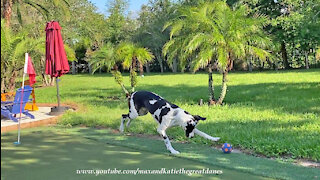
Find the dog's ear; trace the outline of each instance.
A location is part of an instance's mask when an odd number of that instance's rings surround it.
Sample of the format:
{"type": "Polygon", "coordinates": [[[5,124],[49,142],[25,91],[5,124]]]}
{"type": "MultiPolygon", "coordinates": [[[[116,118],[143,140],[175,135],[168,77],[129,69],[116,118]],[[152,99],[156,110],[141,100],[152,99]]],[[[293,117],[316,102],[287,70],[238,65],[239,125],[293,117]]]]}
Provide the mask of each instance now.
{"type": "Polygon", "coordinates": [[[203,120],[203,121],[207,119],[198,115],[194,115],[194,117],[193,115],[194,119],[200,121],[198,120],[203,120]]]}

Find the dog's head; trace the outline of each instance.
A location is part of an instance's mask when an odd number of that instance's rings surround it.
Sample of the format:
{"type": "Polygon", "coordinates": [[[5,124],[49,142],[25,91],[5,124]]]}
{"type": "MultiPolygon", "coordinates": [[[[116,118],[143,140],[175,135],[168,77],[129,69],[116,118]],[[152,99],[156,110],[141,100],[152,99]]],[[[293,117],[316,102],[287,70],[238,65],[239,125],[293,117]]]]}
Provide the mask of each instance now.
{"type": "Polygon", "coordinates": [[[186,122],[184,129],[185,131],[186,137],[190,138],[194,137],[194,130],[199,121],[201,120],[203,121],[207,119],[198,115],[191,115],[190,119],[186,122]]]}

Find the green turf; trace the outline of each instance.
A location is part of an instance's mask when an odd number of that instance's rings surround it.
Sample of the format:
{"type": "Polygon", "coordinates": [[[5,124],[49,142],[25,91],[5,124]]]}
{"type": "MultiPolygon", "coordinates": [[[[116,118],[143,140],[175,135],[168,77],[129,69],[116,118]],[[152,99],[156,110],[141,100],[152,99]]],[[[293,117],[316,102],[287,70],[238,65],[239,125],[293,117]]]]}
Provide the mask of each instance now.
{"type": "MultiPolygon", "coordinates": [[[[225,142],[229,142],[235,147],[249,150],[257,154],[273,157],[285,156],[291,158],[305,158],[320,161],[320,155],[320,69],[306,71],[304,70],[251,73],[229,73],[228,90],[224,106],[197,106],[199,99],[207,100],[207,83],[208,79],[207,74],[145,74],[144,78],[140,77],[137,89],[153,91],[191,113],[207,117],[207,121],[199,123],[198,128],[214,136],[222,137],[221,142],[213,143],[198,137],[188,141],[192,143],[220,145],[225,142]]],[[[109,74],[100,75],[69,75],[63,76],[60,85],[61,98],[63,102],[74,102],[81,106],[79,112],[70,112],[64,115],[61,120],[62,124],[72,126],[82,124],[89,126],[105,126],[118,129],[121,115],[128,112],[127,105],[120,88],[109,74]]],[[[156,124],[149,114],[133,121],[129,132],[151,134],[156,134],[156,124]]],[[[56,102],[56,91],[55,87],[36,89],[37,102],[56,102]]],[[[168,131],[169,136],[177,140],[185,140],[184,134],[180,128],[174,128],[168,131]]],[[[214,74],[215,93],[217,97],[220,89],[221,74],[214,74]]],[[[124,79],[126,84],[130,84],[127,75],[124,79]]]]}
{"type": "Polygon", "coordinates": [[[22,131],[22,144],[17,146],[12,144],[16,139],[16,132],[7,133],[1,136],[1,179],[7,180],[30,179],[34,180],[41,179],[53,180],[60,179],[159,179],[176,179],[237,179],[241,178],[250,180],[261,179],[268,179],[263,177],[244,172],[224,168],[210,164],[166,155],[162,153],[154,153],[164,148],[159,148],[159,141],[152,140],[148,140],[148,145],[143,143],[140,138],[130,138],[131,142],[125,141],[126,137],[112,134],[106,134],[106,130],[102,131],[98,131],[91,129],[64,129],[53,127],[49,128],[35,128],[22,131]],[[207,175],[195,174],[189,175],[185,174],[157,175],[145,175],[141,174],[133,175],[118,175],[102,174],[98,175],[90,174],[77,174],[77,170],[82,170],[114,169],[121,170],[131,169],[135,171],[138,167],[141,170],[158,170],[165,167],[167,170],[184,168],[186,170],[200,170],[208,168],[212,170],[221,170],[224,172],[219,175],[207,175]],[[154,146],[159,149],[152,152],[143,151],[142,149],[124,147],[122,143],[128,143],[127,146],[133,147],[131,143],[136,143],[134,147],[147,146],[154,146]]]}

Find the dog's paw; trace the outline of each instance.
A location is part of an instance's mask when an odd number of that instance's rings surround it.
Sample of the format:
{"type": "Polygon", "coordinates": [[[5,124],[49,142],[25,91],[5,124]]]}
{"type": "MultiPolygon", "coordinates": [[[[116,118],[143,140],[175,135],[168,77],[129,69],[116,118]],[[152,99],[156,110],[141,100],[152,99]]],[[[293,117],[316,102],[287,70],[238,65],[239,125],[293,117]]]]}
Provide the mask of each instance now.
{"type": "Polygon", "coordinates": [[[218,137],[212,137],[211,140],[214,141],[219,141],[221,139],[218,137]]]}
{"type": "Polygon", "coordinates": [[[124,125],[120,126],[119,130],[122,134],[124,131],[124,127],[122,126],[124,125]]]}
{"type": "Polygon", "coordinates": [[[171,150],[171,154],[177,155],[175,154],[180,154],[180,152],[175,150],[171,150]]]}

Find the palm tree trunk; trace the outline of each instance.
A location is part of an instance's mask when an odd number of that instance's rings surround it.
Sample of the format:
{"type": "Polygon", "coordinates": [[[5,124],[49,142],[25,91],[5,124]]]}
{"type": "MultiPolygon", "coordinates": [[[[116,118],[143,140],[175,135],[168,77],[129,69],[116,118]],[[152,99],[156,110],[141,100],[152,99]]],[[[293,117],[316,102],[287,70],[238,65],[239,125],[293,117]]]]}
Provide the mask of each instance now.
{"type": "Polygon", "coordinates": [[[288,61],[287,51],[285,46],[285,42],[283,40],[281,43],[281,51],[283,60],[283,64],[285,69],[290,69],[290,67],[288,61]]]}
{"type": "Polygon", "coordinates": [[[92,68],[90,64],[88,64],[89,72],[89,74],[92,74],[92,68]]]}
{"type": "Polygon", "coordinates": [[[4,93],[5,91],[5,79],[3,76],[1,79],[1,93],[4,93]]]}
{"type": "Polygon", "coordinates": [[[124,84],[120,84],[121,87],[125,94],[128,95],[130,94],[124,86],[124,84]]]}
{"type": "Polygon", "coordinates": [[[162,60],[159,61],[160,66],[160,70],[162,74],[164,71],[163,64],[162,60]]]}
{"type": "Polygon", "coordinates": [[[12,13],[12,7],[13,3],[12,0],[6,0],[3,2],[4,6],[3,15],[6,21],[6,26],[9,27],[10,25],[12,13]]]}
{"type": "Polygon", "coordinates": [[[132,60],[132,64],[130,68],[130,76],[131,86],[132,90],[130,91],[134,92],[135,91],[136,81],[136,64],[137,62],[136,57],[133,57],[132,60]]]}
{"type": "Polygon", "coordinates": [[[220,96],[216,104],[222,105],[224,99],[226,95],[227,89],[227,75],[229,71],[233,68],[233,61],[234,60],[230,59],[231,54],[229,52],[229,58],[227,66],[224,70],[222,74],[223,74],[222,83],[222,87],[221,91],[220,96]]]}
{"type": "Polygon", "coordinates": [[[175,58],[173,59],[172,72],[175,73],[177,72],[177,59],[175,58]]]}
{"type": "Polygon", "coordinates": [[[45,74],[45,67],[44,69],[45,57],[43,56],[41,56],[40,61],[40,67],[42,70],[41,69],[42,84],[45,86],[49,86],[50,83],[49,82],[46,75],[45,74]]]}
{"type": "Polygon", "coordinates": [[[116,65],[114,65],[112,73],[113,77],[114,75],[115,80],[117,83],[118,84],[119,84],[126,95],[126,96],[130,94],[129,93],[127,89],[125,87],[123,83],[123,79],[121,74],[118,70],[118,66],[116,65]]]}
{"type": "Polygon", "coordinates": [[[252,72],[252,63],[253,57],[251,56],[247,62],[248,66],[249,73],[250,72],[252,72]]]}
{"type": "Polygon", "coordinates": [[[258,61],[260,61],[259,65],[260,63],[259,70],[262,71],[263,71],[264,67],[264,61],[261,62],[261,60],[258,61]]]}
{"type": "Polygon", "coordinates": [[[309,69],[308,55],[308,51],[305,51],[305,68],[308,69],[309,69]]]}
{"type": "Polygon", "coordinates": [[[9,92],[10,92],[14,91],[15,87],[15,84],[17,75],[17,71],[13,70],[12,73],[11,77],[9,79],[9,92]]]}
{"type": "Polygon", "coordinates": [[[278,71],[278,62],[276,60],[274,63],[274,70],[278,71]]]}
{"type": "Polygon", "coordinates": [[[57,78],[53,77],[50,77],[50,86],[55,86],[55,79],[57,78]]]}
{"type": "Polygon", "coordinates": [[[160,55],[158,54],[157,53],[156,57],[159,63],[160,67],[160,70],[162,74],[164,72],[163,63],[160,55]]]}
{"type": "Polygon", "coordinates": [[[149,73],[150,73],[150,67],[149,63],[150,62],[146,63],[146,72],[149,73]]]}
{"type": "Polygon", "coordinates": [[[227,90],[227,79],[228,69],[227,69],[223,71],[222,87],[221,93],[219,98],[216,104],[220,104],[221,105],[225,97],[227,90]]]}
{"type": "Polygon", "coordinates": [[[132,65],[131,69],[135,70],[137,62],[136,58],[134,56],[132,59],[132,65]]]}
{"type": "Polygon", "coordinates": [[[42,80],[42,84],[45,86],[48,86],[49,84],[47,79],[44,73],[41,73],[42,80]]]}
{"type": "Polygon", "coordinates": [[[131,88],[131,92],[134,92],[135,90],[135,79],[136,81],[135,72],[133,69],[133,68],[130,69],[130,74],[131,88]]]}
{"type": "Polygon", "coordinates": [[[5,93],[8,89],[8,86],[5,86],[9,84],[8,81],[8,74],[10,75],[11,73],[8,69],[7,65],[5,64],[7,63],[3,63],[3,64],[0,65],[4,67],[2,67],[4,70],[4,72],[1,72],[4,74],[1,74],[1,93],[5,93]]]}
{"type": "Polygon", "coordinates": [[[139,61],[139,70],[140,76],[142,76],[144,71],[143,68],[142,62],[141,64],[139,61]]]}
{"type": "Polygon", "coordinates": [[[213,68],[211,64],[209,64],[208,69],[208,74],[209,78],[208,83],[209,99],[209,105],[211,105],[215,104],[214,91],[214,87],[213,83],[212,72],[213,68]]]}

